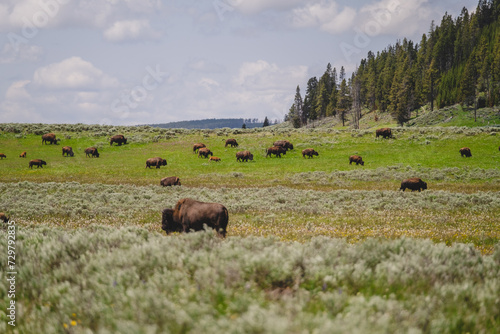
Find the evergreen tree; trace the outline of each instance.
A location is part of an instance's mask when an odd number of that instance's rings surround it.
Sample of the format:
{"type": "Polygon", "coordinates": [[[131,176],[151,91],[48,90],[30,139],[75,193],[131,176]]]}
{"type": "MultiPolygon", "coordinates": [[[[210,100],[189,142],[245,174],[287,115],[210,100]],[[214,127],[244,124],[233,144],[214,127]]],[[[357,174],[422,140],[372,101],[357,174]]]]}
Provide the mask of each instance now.
{"type": "Polygon", "coordinates": [[[306,124],[308,119],[313,120],[313,121],[317,119],[318,115],[316,111],[316,98],[317,92],[318,82],[316,77],[313,77],[308,80],[306,92],[303,105],[303,123],[306,124]]]}
{"type": "Polygon", "coordinates": [[[339,93],[338,106],[339,116],[342,121],[342,125],[345,126],[345,122],[349,108],[350,108],[350,100],[349,89],[345,78],[344,78],[341,83],[339,93]]]}
{"type": "Polygon", "coordinates": [[[247,128],[245,123],[243,123],[242,128],[242,129],[246,129],[247,128]]]}
{"type": "Polygon", "coordinates": [[[263,123],[263,127],[266,127],[270,125],[269,121],[267,117],[268,116],[266,116],[263,123]]]}

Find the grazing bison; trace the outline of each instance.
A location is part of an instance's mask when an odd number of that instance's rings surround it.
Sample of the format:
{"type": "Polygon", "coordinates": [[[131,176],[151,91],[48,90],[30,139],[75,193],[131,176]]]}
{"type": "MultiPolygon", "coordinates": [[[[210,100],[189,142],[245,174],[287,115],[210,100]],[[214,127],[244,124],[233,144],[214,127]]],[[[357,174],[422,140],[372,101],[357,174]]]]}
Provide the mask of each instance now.
{"type": "Polygon", "coordinates": [[[274,146],[267,149],[266,150],[266,159],[269,155],[271,158],[273,153],[276,157],[277,157],[281,158],[281,154],[286,154],[286,150],[284,147],[278,146],[274,146]]]}
{"type": "Polygon", "coordinates": [[[66,156],[70,156],[73,157],[74,155],[73,150],[72,152],[72,147],[66,146],[62,148],[62,155],[64,156],[66,153],[66,156]]]}
{"type": "Polygon", "coordinates": [[[94,158],[93,157],[99,158],[99,154],[97,148],[93,147],[88,147],[90,148],[85,149],[86,157],[92,156],[90,157],[94,158]]]}
{"type": "Polygon", "coordinates": [[[5,223],[9,223],[7,222],[11,219],[7,217],[5,213],[1,212],[0,213],[0,220],[4,222],[5,223]]]}
{"type": "Polygon", "coordinates": [[[123,135],[119,134],[119,135],[112,136],[110,139],[110,145],[114,144],[112,143],[117,143],[119,146],[123,144],[127,144],[127,140],[123,135]]]}
{"type": "Polygon", "coordinates": [[[274,142],[273,146],[279,146],[283,147],[286,150],[293,150],[293,144],[292,144],[287,140],[281,140],[274,142]]]}
{"type": "Polygon", "coordinates": [[[0,153],[0,159],[6,158],[6,155],[2,153],[0,153]]]}
{"type": "Polygon", "coordinates": [[[237,161],[244,161],[248,162],[248,160],[253,160],[253,154],[249,153],[251,152],[247,150],[243,151],[241,151],[236,153],[236,157],[237,161]]]}
{"type": "Polygon", "coordinates": [[[392,132],[391,128],[381,128],[376,130],[376,137],[382,136],[384,139],[387,138],[393,138],[392,132]]]}
{"type": "Polygon", "coordinates": [[[48,144],[46,143],[53,144],[58,144],[58,141],[60,141],[60,139],[56,139],[56,135],[53,133],[48,133],[43,135],[42,136],[42,144],[48,144]]]}
{"type": "Polygon", "coordinates": [[[46,165],[46,162],[40,159],[34,159],[29,162],[29,168],[32,168],[32,166],[36,165],[38,169],[39,167],[43,168],[43,165],[46,165]]]}
{"type": "Polygon", "coordinates": [[[202,157],[207,158],[208,158],[209,154],[211,156],[213,156],[213,154],[208,148],[204,147],[205,148],[200,148],[198,151],[198,157],[204,156],[202,157]]]}
{"type": "Polygon", "coordinates": [[[161,179],[160,184],[162,186],[168,186],[179,185],[180,187],[181,183],[179,177],[173,176],[171,177],[166,177],[161,179]]]}
{"type": "Polygon", "coordinates": [[[221,160],[220,158],[215,156],[211,156],[209,159],[209,161],[211,161],[220,162],[221,160]]]}
{"type": "Polygon", "coordinates": [[[228,147],[226,146],[231,145],[231,147],[238,147],[238,143],[237,143],[236,139],[227,139],[225,143],[225,147],[228,147]]]}
{"type": "Polygon", "coordinates": [[[307,148],[309,149],[304,149],[302,152],[303,157],[304,159],[306,155],[307,156],[310,158],[313,158],[313,156],[317,156],[319,155],[318,152],[317,152],[313,149],[311,148],[307,148]]]}
{"type": "Polygon", "coordinates": [[[154,157],[156,158],[151,158],[147,159],[146,164],[146,168],[151,168],[151,166],[156,166],[157,169],[161,168],[159,167],[161,166],[165,166],[167,165],[167,161],[166,160],[161,158],[162,157],[154,157]]]}
{"type": "Polygon", "coordinates": [[[353,155],[349,157],[349,164],[351,165],[353,161],[354,163],[355,161],[356,165],[362,164],[360,165],[364,166],[364,161],[363,161],[361,156],[355,155],[353,155]]]}
{"type": "Polygon", "coordinates": [[[461,157],[470,157],[472,156],[470,148],[466,147],[464,147],[459,150],[459,151],[461,155],[461,157]]]}
{"type": "Polygon", "coordinates": [[[19,157],[26,158],[27,152],[25,151],[23,152],[19,155],[19,157]]]}
{"type": "Polygon", "coordinates": [[[217,230],[218,234],[225,238],[226,234],[226,230],[228,223],[228,211],[223,205],[216,203],[210,203],[200,202],[189,198],[185,198],[178,201],[174,209],[164,209],[162,213],[162,229],[168,234],[172,232],[188,232],[191,230],[198,231],[203,230],[205,224],[209,227],[217,230]]]}
{"type": "Polygon", "coordinates": [[[427,189],[427,183],[423,181],[419,178],[408,178],[410,179],[402,180],[400,190],[405,191],[406,188],[410,189],[414,191],[418,190],[419,191],[427,189]]]}
{"type": "Polygon", "coordinates": [[[201,143],[197,143],[193,145],[193,153],[199,152],[197,151],[201,148],[205,148],[206,146],[205,144],[201,143]]]}

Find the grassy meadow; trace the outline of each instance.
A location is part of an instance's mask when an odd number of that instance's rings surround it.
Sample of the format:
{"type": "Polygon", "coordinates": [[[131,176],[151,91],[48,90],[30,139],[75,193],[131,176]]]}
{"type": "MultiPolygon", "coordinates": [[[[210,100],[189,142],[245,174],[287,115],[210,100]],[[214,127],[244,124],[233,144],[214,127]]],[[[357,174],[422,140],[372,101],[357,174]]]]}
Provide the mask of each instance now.
{"type": "MultiPolygon", "coordinates": [[[[495,332],[500,326],[500,150],[500,127],[426,127],[394,128],[394,139],[375,138],[375,128],[356,130],[323,127],[294,130],[281,125],[262,129],[175,130],[146,127],[119,127],[90,125],[0,124],[0,151],[8,158],[0,160],[0,210],[15,220],[17,228],[16,252],[19,275],[17,289],[18,321],[15,329],[8,325],[4,307],[0,307],[0,332],[45,333],[294,333],[397,332],[420,333],[495,332]],[[161,210],[186,197],[224,204],[229,210],[228,238],[221,240],[211,232],[166,236],[161,229],[161,210]],[[292,141],[294,148],[281,158],[265,158],[265,149],[281,138],[292,141]],[[419,176],[429,184],[424,192],[398,192],[402,179],[419,176]],[[216,163],[193,155],[192,144],[203,141],[222,162],[216,163]],[[145,160],[156,155],[166,159],[169,164],[158,169],[145,169],[145,160]],[[54,132],[61,141],[59,145],[41,145],[41,133],[54,132]],[[180,176],[181,187],[160,187],[161,177],[180,176]],[[247,149],[255,155],[253,162],[236,162],[235,153],[247,149]],[[124,133],[130,144],[109,146],[109,136],[124,133]],[[100,158],[86,158],[84,148],[98,146],[100,158]],[[365,166],[349,165],[348,158],[354,154],[362,155],[365,166]],[[320,156],[304,160],[301,150],[314,147],[320,156]],[[43,168],[28,168],[28,161],[37,158],[48,162],[43,168]],[[465,146],[471,147],[472,158],[462,158],[457,150],[465,146]],[[62,157],[62,146],[72,146],[75,157],[62,157]],[[236,138],[239,148],[223,147],[226,138],[236,138]],[[27,150],[26,160],[18,155],[27,150]]],[[[8,303],[6,281],[0,281],[0,303],[8,303]]],[[[1,256],[0,274],[6,276],[6,256],[1,256]]],[[[0,249],[6,249],[7,239],[2,237],[0,249]]]]}

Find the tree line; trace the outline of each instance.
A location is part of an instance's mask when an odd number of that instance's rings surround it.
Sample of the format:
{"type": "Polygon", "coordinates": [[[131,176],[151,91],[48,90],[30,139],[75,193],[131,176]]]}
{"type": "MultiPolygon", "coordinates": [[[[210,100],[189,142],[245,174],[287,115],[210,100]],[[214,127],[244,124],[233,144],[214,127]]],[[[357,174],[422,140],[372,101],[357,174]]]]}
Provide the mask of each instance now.
{"type": "Polygon", "coordinates": [[[459,103],[476,108],[499,105],[500,99],[500,0],[480,0],[475,12],[471,13],[464,7],[458,17],[454,19],[446,12],[438,26],[432,21],[429,33],[423,34],[419,45],[405,38],[375,54],[369,50],[367,57],[361,60],[360,64],[350,78],[346,78],[345,70],[342,65],[339,74],[329,63],[321,78],[312,77],[308,80],[304,98],[302,98],[299,85],[297,86],[294,101],[285,119],[291,121],[296,128],[318,119],[330,116],[337,116],[344,124],[349,117],[354,128],[359,128],[362,107],[371,111],[390,112],[394,119],[401,125],[410,120],[412,111],[418,111],[423,105],[429,105],[431,110],[459,103]]]}

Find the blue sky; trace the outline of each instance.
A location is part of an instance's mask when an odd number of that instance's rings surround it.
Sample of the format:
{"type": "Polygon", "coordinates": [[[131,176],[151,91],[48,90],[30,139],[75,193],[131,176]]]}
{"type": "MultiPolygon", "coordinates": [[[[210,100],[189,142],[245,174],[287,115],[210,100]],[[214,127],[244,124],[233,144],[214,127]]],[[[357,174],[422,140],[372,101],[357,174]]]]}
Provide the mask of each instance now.
{"type": "Polygon", "coordinates": [[[0,8],[0,122],[82,123],[127,125],[211,118],[283,118],[292,103],[296,86],[300,85],[303,95],[308,78],[322,75],[328,62],[338,69],[343,65],[349,75],[369,51],[377,52],[405,37],[418,43],[433,19],[438,25],[445,11],[456,17],[464,7],[473,12],[478,1],[426,0],[371,0],[367,1],[291,0],[199,0],[195,1],[127,0],[1,0],[0,8]]]}

